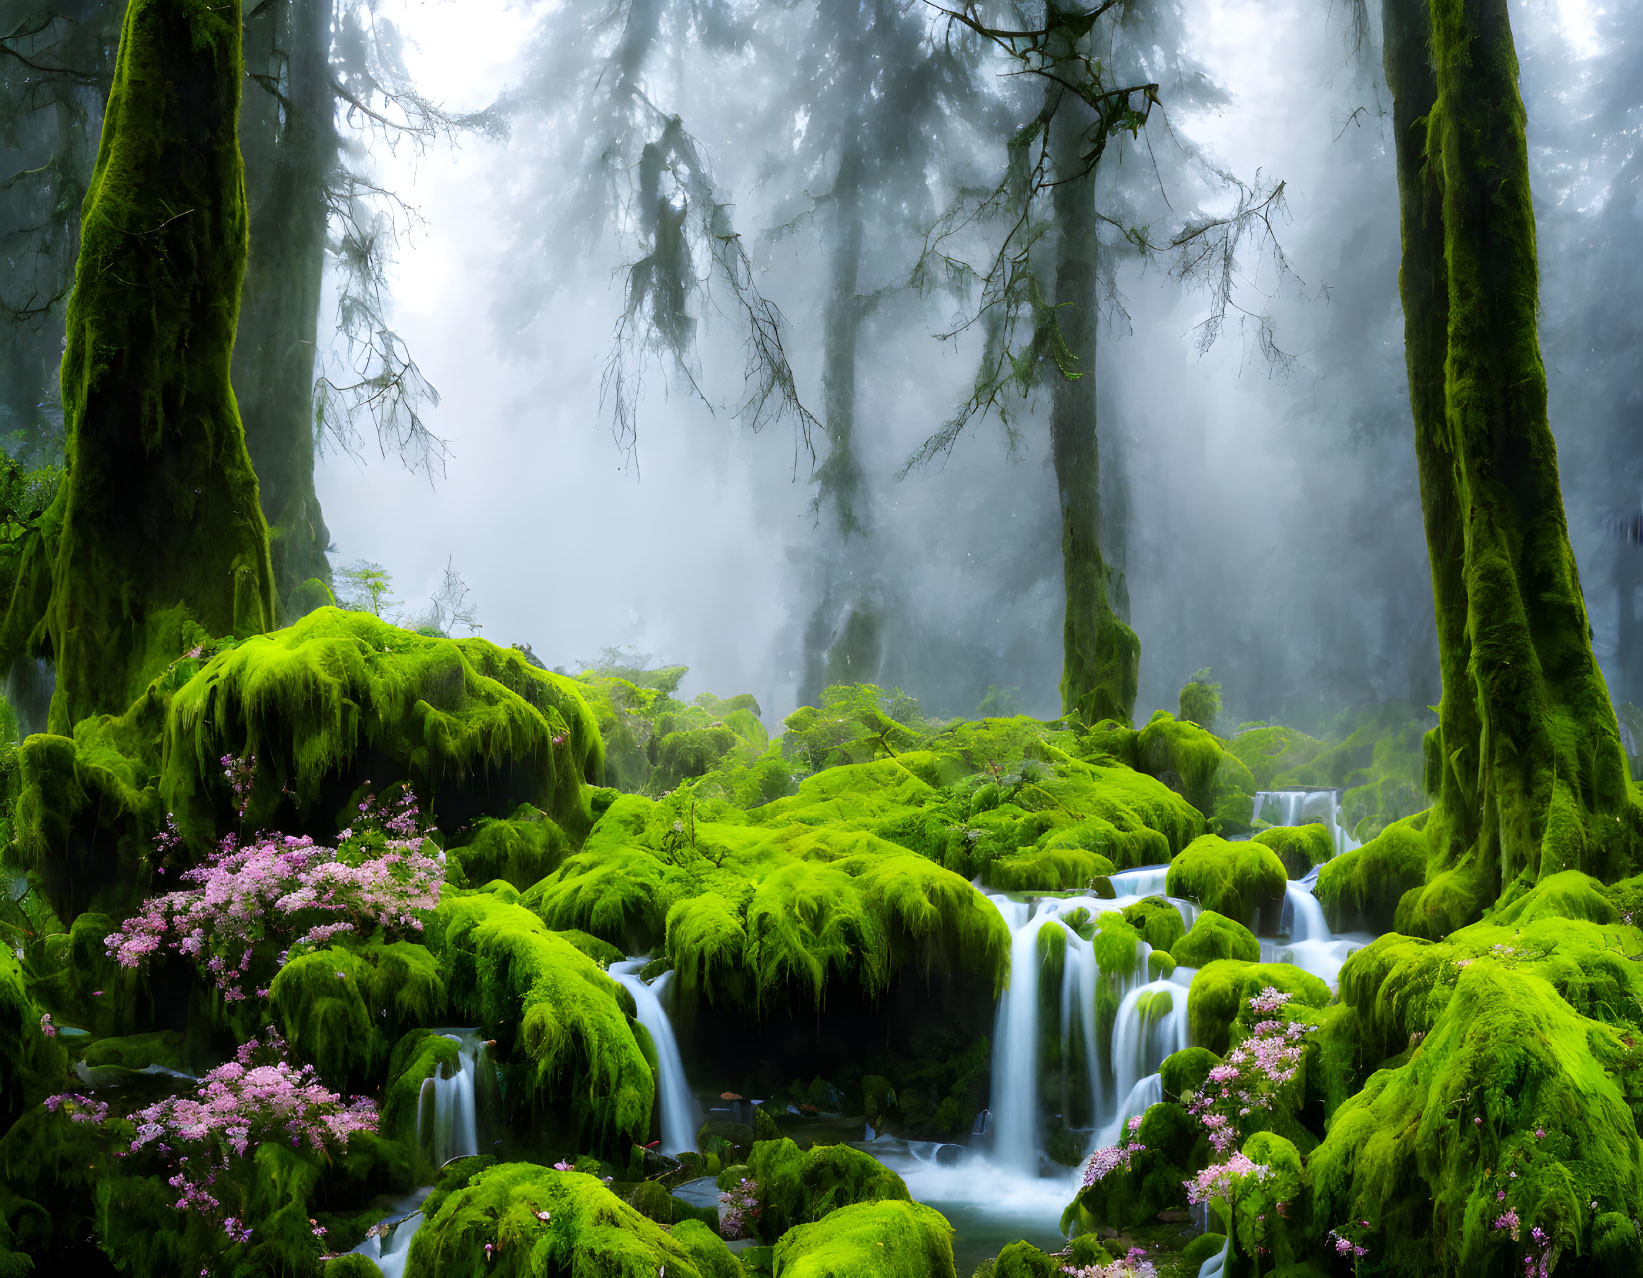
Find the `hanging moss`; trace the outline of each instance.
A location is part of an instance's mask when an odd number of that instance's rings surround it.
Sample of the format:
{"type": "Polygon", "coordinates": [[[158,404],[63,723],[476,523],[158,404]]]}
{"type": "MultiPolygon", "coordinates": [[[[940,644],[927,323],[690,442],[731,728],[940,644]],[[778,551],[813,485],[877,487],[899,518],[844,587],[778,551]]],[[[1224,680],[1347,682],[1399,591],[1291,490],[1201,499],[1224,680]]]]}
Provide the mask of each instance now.
{"type": "Polygon", "coordinates": [[[1290,878],[1303,878],[1312,867],[1329,861],[1335,854],[1334,832],[1321,822],[1306,825],[1289,827],[1280,826],[1261,831],[1254,835],[1252,841],[1271,848],[1278,856],[1290,878]]]}
{"type": "Polygon", "coordinates": [[[429,945],[439,955],[453,1006],[491,1031],[498,1041],[497,1057],[510,1081],[509,1104],[518,1113],[564,1108],[599,1145],[615,1150],[647,1140],[655,1091],[653,1076],[631,1027],[632,998],[581,950],[549,930],[527,910],[489,896],[446,894],[429,927],[429,945]]]}
{"type": "Polygon", "coordinates": [[[940,1213],[922,1203],[883,1201],[841,1207],[814,1223],[799,1226],[784,1235],[774,1249],[773,1278],[859,1278],[867,1273],[889,1278],[956,1278],[952,1247],[952,1228],[940,1213]]]}
{"type": "Polygon", "coordinates": [[[1210,1070],[1221,1060],[1216,1054],[1203,1047],[1189,1047],[1176,1052],[1165,1058],[1160,1067],[1161,1082],[1166,1098],[1179,1101],[1189,1093],[1199,1091],[1210,1070]]]}
{"type": "Polygon", "coordinates": [[[1211,834],[1194,841],[1171,862],[1166,879],[1166,890],[1173,896],[1194,899],[1204,908],[1248,924],[1254,922],[1261,908],[1274,906],[1283,899],[1287,879],[1282,862],[1270,848],[1251,842],[1231,842],[1211,834]]]}
{"type": "Polygon", "coordinates": [[[1211,910],[1205,910],[1198,914],[1191,929],[1172,946],[1171,953],[1177,962],[1188,967],[1202,968],[1218,959],[1232,959],[1244,962],[1258,962],[1260,955],[1260,942],[1244,925],[1211,910]]]}
{"type": "Polygon", "coordinates": [[[559,1172],[525,1162],[487,1167],[459,1189],[442,1196],[412,1240],[405,1271],[408,1278],[558,1278],[586,1274],[606,1278],[653,1278],[664,1269],[671,1278],[741,1278],[740,1268],[722,1242],[697,1221],[681,1221],[670,1232],[619,1199],[594,1176],[573,1172],[559,1172]]]}
{"type": "MultiPolygon", "coordinates": [[[[835,1210],[852,1204],[885,1201],[910,1201],[908,1192],[900,1177],[868,1154],[844,1145],[818,1145],[802,1151],[791,1139],[755,1143],[747,1159],[747,1175],[758,1183],[760,1212],[757,1223],[761,1236],[774,1242],[791,1228],[818,1220],[835,1210]]],[[[720,1179],[721,1187],[732,1187],[735,1173],[727,1172],[720,1179]]]]}

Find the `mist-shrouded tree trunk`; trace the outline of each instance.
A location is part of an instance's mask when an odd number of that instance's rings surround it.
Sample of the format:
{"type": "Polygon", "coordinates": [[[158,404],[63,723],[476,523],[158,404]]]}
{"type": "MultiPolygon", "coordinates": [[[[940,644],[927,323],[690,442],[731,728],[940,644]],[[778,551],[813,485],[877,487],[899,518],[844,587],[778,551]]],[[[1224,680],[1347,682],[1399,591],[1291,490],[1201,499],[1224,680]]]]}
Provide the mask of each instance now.
{"type": "Polygon", "coordinates": [[[1427,737],[1427,784],[1435,799],[1427,886],[1406,896],[1398,911],[1398,930],[1436,936],[1470,920],[1499,896],[1563,869],[1577,869],[1608,878],[1632,871],[1638,828],[1616,721],[1590,642],[1587,615],[1566,526],[1537,332],[1538,274],[1522,106],[1506,0],[1387,0],[1384,10],[1386,72],[1393,95],[1403,240],[1401,283],[1415,440],[1433,581],[1443,689],[1439,726],[1427,737]]]}
{"type": "Polygon", "coordinates": [[[823,419],[828,451],[817,471],[814,509],[824,538],[821,599],[805,633],[803,700],[814,702],[828,683],[873,680],[881,657],[881,626],[869,555],[871,521],[863,469],[856,445],[857,369],[863,307],[859,289],[865,229],[861,209],[862,152],[859,140],[846,143],[831,198],[829,291],[824,314],[823,419]]]}
{"type": "MultiPolygon", "coordinates": [[[[1109,592],[1109,571],[1101,547],[1101,492],[1095,369],[1097,338],[1097,227],[1093,169],[1075,177],[1085,166],[1080,147],[1092,113],[1069,93],[1055,107],[1051,128],[1052,159],[1057,179],[1052,198],[1055,232],[1055,319],[1063,348],[1056,355],[1063,366],[1054,380],[1051,409],[1051,452],[1060,509],[1065,593],[1064,662],[1061,681],[1062,711],[1090,723],[1109,718],[1128,721],[1133,712],[1139,677],[1139,639],[1114,610],[1109,592]]],[[[1046,90],[1053,95],[1065,92],[1053,82],[1046,90]]]]}
{"type": "Polygon", "coordinates": [[[40,574],[50,575],[43,637],[58,671],[48,723],[60,733],[88,714],[122,711],[147,679],[201,636],[263,632],[275,622],[275,604],[266,528],[228,374],[248,242],[242,168],[236,135],[242,68],[239,0],[131,0],[126,16],[96,165],[83,215],[82,236],[61,375],[68,472],[20,591],[38,600],[40,574]]]}
{"type": "MultiPolygon", "coordinates": [[[[313,390],[318,320],[327,249],[326,183],[336,163],[338,141],[330,66],[332,0],[280,0],[258,6],[246,19],[245,56],[248,74],[267,91],[247,93],[239,133],[247,171],[247,202],[253,215],[241,321],[232,364],[233,385],[242,408],[245,437],[260,485],[263,510],[269,526],[276,590],[283,602],[311,578],[329,584],[331,573],[326,551],[329,539],[314,484],[315,444],[313,390]]],[[[308,591],[308,606],[324,597],[321,591],[308,591]]]]}

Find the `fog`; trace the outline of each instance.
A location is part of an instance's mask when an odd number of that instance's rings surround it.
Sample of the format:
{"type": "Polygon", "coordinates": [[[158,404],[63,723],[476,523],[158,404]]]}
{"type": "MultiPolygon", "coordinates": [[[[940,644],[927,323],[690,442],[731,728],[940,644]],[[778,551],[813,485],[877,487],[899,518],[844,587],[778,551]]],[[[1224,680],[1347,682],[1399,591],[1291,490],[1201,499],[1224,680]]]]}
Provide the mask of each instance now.
{"type": "MultiPolygon", "coordinates": [[[[690,301],[691,355],[649,354],[630,438],[621,438],[604,380],[635,254],[620,232],[632,209],[589,213],[602,194],[587,174],[587,86],[599,85],[590,4],[474,6],[405,0],[381,8],[406,35],[406,62],[422,92],[455,110],[509,104],[509,138],[372,155],[378,176],[418,211],[393,271],[394,324],[442,398],[429,420],[451,447],[446,470],[431,481],[383,456],[326,452],[317,479],[339,566],[362,558],[385,565],[409,611],[435,589],[448,561],[462,572],[488,639],[529,644],[547,665],[574,668],[617,646],[692,668],[684,691],[753,692],[773,725],[799,702],[805,631],[825,593],[871,592],[884,617],[881,661],[860,676],[907,689],[944,714],[972,713],[991,685],[1017,687],[1019,708],[1047,717],[1059,711],[1061,583],[1059,527],[1043,405],[1023,404],[1013,450],[996,419],[974,420],[944,458],[897,473],[970,391],[979,347],[975,331],[944,342],[957,302],[893,288],[953,183],[1000,167],[1003,144],[983,119],[932,109],[924,157],[907,158],[900,195],[868,218],[860,291],[885,293],[862,324],[854,433],[872,524],[854,556],[839,554],[826,509],[813,509],[815,461],[790,413],[755,430],[743,414],[743,331],[724,287],[690,301]]],[[[1200,350],[1208,297],[1132,251],[1108,249],[1116,294],[1102,328],[1098,380],[1108,520],[1119,520],[1132,622],[1142,641],[1140,717],[1173,704],[1181,682],[1204,665],[1224,684],[1229,718],[1313,722],[1371,701],[1435,702],[1440,690],[1403,364],[1395,177],[1377,47],[1356,42],[1349,4],[1218,0],[1189,8],[1179,73],[1198,65],[1220,94],[1164,91],[1165,116],[1103,162],[1113,203],[1165,224],[1228,205],[1187,155],[1194,146],[1240,180],[1285,183],[1276,250],[1252,240],[1238,255],[1232,306],[1218,341],[1200,350]],[[1263,321],[1282,355],[1263,350],[1263,321]]],[[[1595,288],[1579,246],[1598,234],[1599,213],[1636,220],[1635,129],[1622,52],[1636,24],[1576,0],[1515,6],[1541,223],[1547,357],[1571,523],[1603,658],[1619,651],[1617,547],[1597,512],[1638,496],[1615,483],[1614,440],[1625,438],[1629,360],[1604,356],[1628,338],[1601,317],[1625,281],[1595,288]]],[[[797,157],[826,124],[815,103],[850,86],[803,86],[805,10],[784,10],[715,45],[706,6],[669,12],[640,80],[659,113],[679,113],[703,151],[762,295],[781,310],[798,399],[820,413],[829,281],[823,216],[805,213],[833,179],[825,149],[808,170],[797,157]]],[[[624,181],[632,158],[597,156],[624,181]]]]}

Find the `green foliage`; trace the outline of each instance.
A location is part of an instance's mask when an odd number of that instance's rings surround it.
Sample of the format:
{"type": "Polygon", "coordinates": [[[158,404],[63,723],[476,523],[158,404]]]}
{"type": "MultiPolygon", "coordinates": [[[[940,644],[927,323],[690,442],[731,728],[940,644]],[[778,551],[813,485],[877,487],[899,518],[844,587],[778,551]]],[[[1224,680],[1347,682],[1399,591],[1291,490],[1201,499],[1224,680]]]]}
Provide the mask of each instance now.
{"type": "Polygon", "coordinates": [[[1186,1201],[1183,1183],[1191,1167],[1202,1163],[1207,1144],[1199,1124],[1180,1104],[1168,1101],[1148,1107],[1134,1139],[1143,1149],[1132,1155],[1128,1168],[1120,1166],[1090,1186],[1081,1188],[1062,1216],[1062,1228],[1082,1235],[1106,1228],[1126,1229],[1153,1223],[1159,1212],[1184,1209],[1186,1201]]]}
{"type": "Polygon", "coordinates": [[[1210,669],[1204,668],[1195,672],[1179,693],[1179,719],[1212,730],[1221,709],[1221,684],[1210,680],[1210,669]]]}
{"type": "Polygon", "coordinates": [[[571,850],[571,841],[560,826],[539,809],[524,803],[507,819],[483,817],[474,822],[467,832],[459,834],[447,850],[446,881],[454,887],[478,887],[499,878],[524,891],[558,867],[571,850]]]}
{"type": "Polygon", "coordinates": [[[956,1278],[951,1241],[953,1229],[939,1212],[923,1204],[898,1201],[884,1201],[843,1206],[815,1222],[788,1231],[775,1247],[773,1278],[859,1278],[870,1273],[881,1278],[956,1278]]]}
{"type": "Polygon", "coordinates": [[[1226,1053],[1233,1025],[1249,1022],[1248,1000],[1269,986],[1291,996],[1291,1007],[1323,1008],[1331,1000],[1330,990],[1320,979],[1288,963],[1256,963],[1221,958],[1205,965],[1194,979],[1188,993],[1188,1015],[1193,1041],[1220,1055],[1226,1053]]]}
{"type": "Polygon", "coordinates": [[[385,610],[396,607],[399,601],[392,598],[392,576],[379,564],[361,559],[335,572],[336,605],[345,609],[366,612],[379,619],[383,619],[385,610]]]}
{"type": "Polygon", "coordinates": [[[1367,929],[1378,933],[1391,930],[1395,911],[1406,893],[1424,886],[1429,846],[1422,832],[1424,816],[1395,822],[1371,841],[1332,860],[1320,870],[1315,891],[1334,930],[1367,929]]]}

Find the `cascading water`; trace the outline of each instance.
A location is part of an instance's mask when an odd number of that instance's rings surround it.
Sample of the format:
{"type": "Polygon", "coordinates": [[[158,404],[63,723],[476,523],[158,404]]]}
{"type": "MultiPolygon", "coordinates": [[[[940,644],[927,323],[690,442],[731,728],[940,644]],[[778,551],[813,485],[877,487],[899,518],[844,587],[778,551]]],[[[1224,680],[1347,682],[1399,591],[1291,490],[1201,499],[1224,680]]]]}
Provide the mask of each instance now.
{"type": "Polygon", "coordinates": [[[484,1061],[486,1045],[475,1028],[437,1031],[458,1045],[458,1069],[448,1076],[442,1071],[424,1080],[417,1110],[417,1139],[429,1150],[435,1166],[441,1166],[450,1159],[479,1153],[477,1090],[480,1067],[484,1061]]]}
{"type": "Polygon", "coordinates": [[[672,977],[672,972],[665,972],[648,985],[638,974],[648,961],[644,958],[631,958],[611,965],[609,974],[633,994],[638,1021],[649,1033],[656,1049],[659,1070],[658,1087],[661,1133],[661,1153],[672,1156],[696,1150],[696,1135],[699,1126],[697,1105],[688,1085],[676,1039],[661,997],[672,977]]]}
{"type": "Polygon", "coordinates": [[[407,1262],[411,1241],[424,1218],[420,1210],[421,1204],[431,1191],[431,1187],[424,1187],[395,1202],[395,1212],[371,1228],[366,1237],[352,1251],[366,1256],[375,1262],[386,1278],[401,1278],[407,1262]]]}
{"type": "Polygon", "coordinates": [[[1275,826],[1296,826],[1320,822],[1330,831],[1336,855],[1359,846],[1340,821],[1340,791],[1335,789],[1319,790],[1285,789],[1257,792],[1253,801],[1252,821],[1262,821],[1275,826]]]}
{"type": "Polygon", "coordinates": [[[1144,1077],[1155,1072],[1167,1056],[1190,1045],[1187,1013],[1188,991],[1196,969],[1178,968],[1168,978],[1147,983],[1129,992],[1119,1007],[1112,1034],[1112,1058],[1117,1095],[1128,1098],[1144,1077]]]}
{"type": "Polygon", "coordinates": [[[1038,933],[1044,921],[1035,922],[1033,904],[992,897],[1012,935],[1010,981],[1000,999],[996,1015],[992,1067],[993,1154],[996,1161],[1015,1170],[1037,1175],[1038,1117],[1037,1017],[1038,1007],[1038,933]]]}

